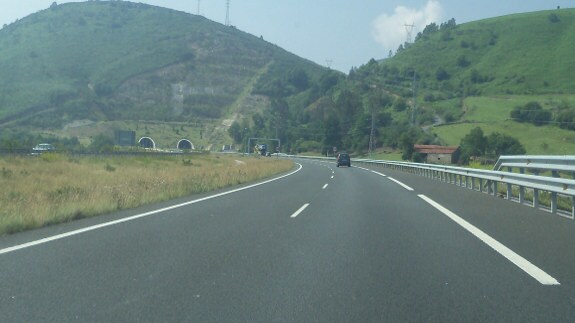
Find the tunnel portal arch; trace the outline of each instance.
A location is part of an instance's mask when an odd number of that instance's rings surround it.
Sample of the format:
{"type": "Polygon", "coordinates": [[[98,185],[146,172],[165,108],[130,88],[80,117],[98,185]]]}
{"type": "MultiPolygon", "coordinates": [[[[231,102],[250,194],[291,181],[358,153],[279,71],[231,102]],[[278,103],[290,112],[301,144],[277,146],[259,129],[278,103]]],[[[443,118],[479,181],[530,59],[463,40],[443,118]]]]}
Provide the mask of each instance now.
{"type": "Polygon", "coordinates": [[[182,139],[178,141],[177,146],[176,148],[179,149],[190,150],[194,150],[195,148],[193,144],[190,140],[186,139],[182,139]]]}
{"type": "Polygon", "coordinates": [[[141,137],[138,142],[140,146],[144,148],[148,148],[155,149],[156,147],[156,145],[153,139],[149,137],[141,137]]]}

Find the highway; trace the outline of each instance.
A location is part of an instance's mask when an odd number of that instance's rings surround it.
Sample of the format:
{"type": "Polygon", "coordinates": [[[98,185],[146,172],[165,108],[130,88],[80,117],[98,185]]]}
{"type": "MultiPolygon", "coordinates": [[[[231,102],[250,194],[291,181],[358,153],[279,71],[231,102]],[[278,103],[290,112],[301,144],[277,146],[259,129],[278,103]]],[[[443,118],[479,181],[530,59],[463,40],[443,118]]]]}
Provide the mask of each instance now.
{"type": "Polygon", "coordinates": [[[575,223],[571,220],[491,196],[410,174],[386,169],[369,169],[356,166],[336,168],[335,163],[296,159],[294,171],[275,180],[209,195],[196,196],[0,238],[0,322],[398,322],[465,322],[469,321],[510,322],[575,322],[575,223]]]}

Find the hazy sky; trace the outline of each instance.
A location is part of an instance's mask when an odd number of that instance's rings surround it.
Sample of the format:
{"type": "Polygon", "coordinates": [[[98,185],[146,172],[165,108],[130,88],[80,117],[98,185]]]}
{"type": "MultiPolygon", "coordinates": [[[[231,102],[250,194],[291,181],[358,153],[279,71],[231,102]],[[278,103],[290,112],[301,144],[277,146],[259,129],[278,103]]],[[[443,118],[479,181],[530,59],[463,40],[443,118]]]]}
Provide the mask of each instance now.
{"type": "MultiPolygon", "coordinates": [[[[237,28],[273,43],[293,53],[322,65],[348,73],[352,66],[358,67],[368,62],[371,58],[380,59],[388,56],[390,50],[395,51],[407,38],[407,31],[405,25],[413,25],[412,38],[430,22],[442,23],[454,17],[458,24],[493,17],[517,13],[551,9],[575,7],[575,0],[364,0],[229,0],[229,21],[237,28]]],[[[140,2],[195,14],[199,12],[202,16],[219,23],[226,23],[226,0],[136,0],[132,2],[140,2]]],[[[41,10],[48,8],[55,0],[0,0],[0,26],[7,24],[41,10]]],[[[58,4],[69,2],[82,2],[61,0],[58,4]]]]}

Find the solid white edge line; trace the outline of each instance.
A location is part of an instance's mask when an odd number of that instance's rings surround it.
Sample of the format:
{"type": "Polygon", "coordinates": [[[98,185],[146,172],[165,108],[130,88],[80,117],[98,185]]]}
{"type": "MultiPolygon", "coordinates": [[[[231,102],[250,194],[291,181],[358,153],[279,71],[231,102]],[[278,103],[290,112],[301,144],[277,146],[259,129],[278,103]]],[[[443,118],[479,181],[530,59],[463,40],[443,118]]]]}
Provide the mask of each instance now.
{"type": "Polygon", "coordinates": [[[410,191],[414,191],[414,189],[393,178],[391,177],[386,177],[390,180],[398,184],[403,187],[407,190],[410,191]]]}
{"type": "Polygon", "coordinates": [[[375,171],[372,170],[371,172],[381,176],[384,177],[388,177],[386,175],[379,172],[375,171]]]}
{"type": "Polygon", "coordinates": [[[455,214],[429,198],[424,195],[417,195],[422,199],[468,231],[521,269],[525,272],[544,285],[560,285],[560,283],[554,278],[527,260],[479,229],[455,214]]]}
{"type": "Polygon", "coordinates": [[[322,188],[322,189],[326,189],[328,186],[328,184],[325,184],[322,188]]]}
{"type": "Polygon", "coordinates": [[[179,208],[204,201],[220,197],[259,186],[290,176],[300,171],[303,166],[297,162],[298,168],[292,172],[275,178],[243,187],[194,200],[155,210],[112,221],[84,228],[33,241],[26,243],[2,249],[0,249],[0,255],[31,247],[57,240],[106,227],[134,220],[148,216],[179,208]]]}
{"type": "Polygon", "coordinates": [[[309,203],[306,203],[290,216],[290,218],[294,218],[296,217],[302,212],[309,206],[309,203]]]}

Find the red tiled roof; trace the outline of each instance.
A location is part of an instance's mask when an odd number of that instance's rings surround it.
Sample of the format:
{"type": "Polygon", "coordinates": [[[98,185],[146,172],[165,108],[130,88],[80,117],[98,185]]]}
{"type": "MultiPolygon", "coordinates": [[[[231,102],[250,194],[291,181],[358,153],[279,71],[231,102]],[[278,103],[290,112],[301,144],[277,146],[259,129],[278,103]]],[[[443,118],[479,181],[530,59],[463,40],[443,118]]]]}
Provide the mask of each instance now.
{"type": "Polygon", "coordinates": [[[434,145],[414,145],[415,151],[419,153],[428,154],[451,154],[459,148],[460,147],[453,147],[434,145]]]}

